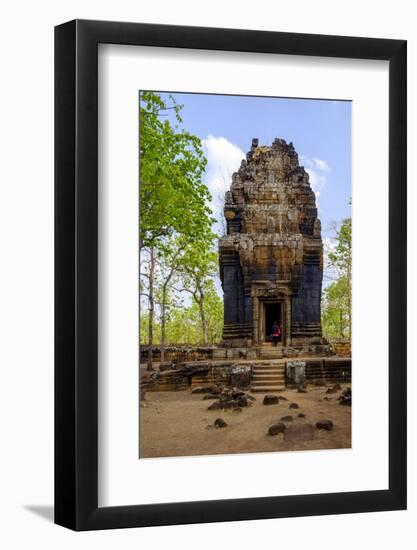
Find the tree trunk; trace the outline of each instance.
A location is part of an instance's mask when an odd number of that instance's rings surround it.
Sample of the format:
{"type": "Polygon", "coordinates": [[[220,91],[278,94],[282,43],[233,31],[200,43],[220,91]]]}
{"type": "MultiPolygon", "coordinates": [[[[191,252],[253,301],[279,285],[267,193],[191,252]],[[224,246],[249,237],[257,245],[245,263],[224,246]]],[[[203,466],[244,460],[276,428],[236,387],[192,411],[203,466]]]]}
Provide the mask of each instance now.
{"type": "Polygon", "coordinates": [[[199,297],[197,301],[198,303],[200,315],[201,320],[204,343],[206,346],[208,343],[208,337],[207,324],[204,311],[204,295],[203,291],[199,288],[199,297]]]}
{"type": "Polygon", "coordinates": [[[352,301],[351,303],[352,298],[351,291],[352,293],[351,276],[351,268],[349,265],[348,274],[348,311],[349,331],[349,341],[351,341],[352,335],[352,301]]]}
{"type": "Polygon", "coordinates": [[[166,287],[164,284],[163,290],[161,308],[161,335],[160,350],[161,364],[164,362],[165,358],[165,327],[166,321],[165,322],[166,313],[166,287]]]}
{"type": "Polygon", "coordinates": [[[340,337],[343,341],[344,336],[343,331],[343,312],[342,308],[340,308],[339,313],[339,325],[340,337]]]}
{"type": "Polygon", "coordinates": [[[153,359],[152,355],[153,339],[153,330],[154,308],[154,284],[155,262],[155,252],[153,246],[150,249],[150,257],[149,280],[149,315],[148,338],[148,347],[149,345],[148,353],[147,370],[153,370],[153,359]]]}

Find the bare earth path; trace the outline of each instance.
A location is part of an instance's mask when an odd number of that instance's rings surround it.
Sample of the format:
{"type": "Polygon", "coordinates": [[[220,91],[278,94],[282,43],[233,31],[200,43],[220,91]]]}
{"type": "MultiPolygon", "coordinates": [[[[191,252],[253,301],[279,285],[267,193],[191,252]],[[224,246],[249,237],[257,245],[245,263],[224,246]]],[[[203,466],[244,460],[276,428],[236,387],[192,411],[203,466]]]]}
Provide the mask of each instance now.
{"type": "Polygon", "coordinates": [[[326,388],[309,386],[308,393],[299,393],[295,390],[286,390],[278,395],[286,397],[289,401],[282,401],[277,405],[262,405],[263,394],[255,394],[256,399],[252,406],[243,408],[241,412],[226,410],[208,411],[207,407],[214,401],[204,399],[202,394],[192,394],[188,391],[170,392],[148,392],[144,406],[140,408],[140,458],[179,456],[206,455],[258,452],[347,448],[351,448],[351,407],[339,405],[338,397],[340,392],[326,396],[326,388]],[[334,431],[315,430],[314,440],[292,442],[283,440],[282,435],[272,436],[268,435],[268,428],[288,414],[294,417],[292,424],[310,423],[314,426],[317,421],[328,419],[334,422],[334,431]],[[225,428],[214,428],[213,424],[216,418],[223,418],[229,426],[225,428]],[[294,402],[299,405],[299,409],[289,409],[289,405],[294,402]],[[306,418],[297,418],[299,413],[305,414],[306,418]],[[329,401],[322,399],[329,396],[329,401]]]}

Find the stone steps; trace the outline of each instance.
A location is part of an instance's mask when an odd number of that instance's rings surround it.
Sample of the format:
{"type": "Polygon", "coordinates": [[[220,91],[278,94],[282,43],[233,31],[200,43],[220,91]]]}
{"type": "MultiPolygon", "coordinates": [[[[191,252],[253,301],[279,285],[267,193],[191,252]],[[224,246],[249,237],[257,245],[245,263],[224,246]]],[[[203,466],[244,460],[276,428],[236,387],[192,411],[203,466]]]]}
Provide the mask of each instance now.
{"type": "Polygon", "coordinates": [[[274,346],[272,342],[262,342],[261,345],[262,348],[270,348],[277,349],[282,348],[282,343],[280,342],[278,342],[277,346],[274,346]]]}
{"type": "Polygon", "coordinates": [[[285,380],[285,376],[283,374],[279,373],[274,373],[276,374],[258,375],[253,375],[252,378],[252,382],[265,382],[274,381],[276,380],[283,381],[285,380]]]}
{"type": "Polygon", "coordinates": [[[285,389],[285,363],[274,363],[271,364],[265,363],[254,366],[252,378],[251,391],[255,393],[270,393],[282,391],[285,389]]]}
{"type": "Polygon", "coordinates": [[[281,357],[283,356],[270,353],[266,353],[261,355],[262,359],[267,359],[271,360],[283,358],[281,357]]]}
{"type": "Polygon", "coordinates": [[[253,382],[251,385],[252,390],[254,390],[258,388],[267,388],[284,387],[285,385],[285,381],[283,380],[275,380],[277,381],[261,382],[253,382]]]}
{"type": "Polygon", "coordinates": [[[280,386],[285,383],[285,378],[277,377],[278,378],[274,378],[266,380],[252,380],[252,386],[253,388],[257,386],[276,386],[276,385],[280,386]]]}
{"type": "Polygon", "coordinates": [[[253,371],[253,375],[269,375],[275,373],[279,373],[284,372],[280,369],[278,369],[275,367],[273,368],[264,368],[254,369],[253,371]]]}
{"type": "Polygon", "coordinates": [[[283,355],[282,350],[278,349],[270,348],[261,348],[260,351],[260,359],[279,359],[283,358],[283,355]]]}
{"type": "Polygon", "coordinates": [[[284,390],[285,390],[285,385],[276,385],[272,386],[260,386],[252,387],[251,392],[254,393],[269,393],[280,392],[284,390]]]}

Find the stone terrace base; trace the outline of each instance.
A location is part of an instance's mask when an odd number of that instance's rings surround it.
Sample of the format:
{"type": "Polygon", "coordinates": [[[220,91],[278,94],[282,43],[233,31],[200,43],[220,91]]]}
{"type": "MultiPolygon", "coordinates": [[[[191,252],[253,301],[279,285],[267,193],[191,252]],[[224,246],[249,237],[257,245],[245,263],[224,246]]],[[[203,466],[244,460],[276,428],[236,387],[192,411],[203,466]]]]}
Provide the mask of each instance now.
{"type": "Polygon", "coordinates": [[[263,359],[269,359],[292,358],[303,356],[330,356],[332,353],[329,343],[323,338],[318,338],[307,342],[300,339],[300,342],[290,346],[283,346],[279,343],[276,347],[269,343],[256,347],[237,346],[231,347],[227,346],[215,348],[212,353],[213,360],[226,359],[244,359],[248,360],[263,359]]]}
{"type": "Polygon", "coordinates": [[[166,391],[191,390],[198,386],[203,387],[209,387],[216,384],[268,392],[273,391],[279,391],[289,385],[286,374],[287,366],[301,361],[305,367],[305,383],[324,385],[334,383],[351,383],[351,359],[338,357],[309,357],[301,356],[295,360],[286,358],[261,360],[248,360],[244,359],[190,362],[179,364],[176,369],[163,371],[159,373],[149,374],[146,369],[142,369],[141,384],[141,393],[152,391],[166,391]]]}
{"type": "MultiPolygon", "coordinates": [[[[181,363],[197,361],[204,361],[228,359],[245,359],[249,360],[262,359],[272,359],[303,356],[324,356],[333,355],[334,352],[326,339],[322,338],[298,339],[290,346],[283,346],[279,343],[277,347],[273,347],[271,343],[265,343],[256,347],[250,345],[250,341],[243,340],[241,341],[234,340],[233,342],[228,341],[224,342],[218,346],[195,346],[187,345],[167,346],[165,349],[165,359],[164,364],[167,369],[173,363],[181,363]]],[[[140,345],[140,364],[146,364],[148,356],[149,345],[140,345]]],[[[160,363],[161,355],[159,346],[152,346],[153,363],[160,363]]],[[[346,353],[340,353],[336,350],[337,355],[350,356],[346,348],[346,353]]]]}

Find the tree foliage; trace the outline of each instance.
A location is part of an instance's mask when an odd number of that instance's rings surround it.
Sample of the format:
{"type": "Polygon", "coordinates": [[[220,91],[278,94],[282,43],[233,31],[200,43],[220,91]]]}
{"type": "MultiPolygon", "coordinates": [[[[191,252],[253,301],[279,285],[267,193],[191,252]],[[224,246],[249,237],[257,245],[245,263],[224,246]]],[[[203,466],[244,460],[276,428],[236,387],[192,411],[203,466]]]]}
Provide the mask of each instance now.
{"type": "Polygon", "coordinates": [[[336,274],[336,280],[327,286],[323,291],[322,304],[322,318],[323,328],[325,336],[331,339],[350,339],[351,335],[351,319],[352,315],[351,294],[352,264],[352,226],[350,218],[346,218],[342,222],[336,232],[336,245],[328,254],[329,264],[334,270],[336,274]]]}
{"type": "Polygon", "coordinates": [[[330,284],[323,292],[323,299],[322,318],[323,326],[326,337],[333,339],[344,339],[350,337],[350,301],[348,297],[350,288],[346,277],[340,277],[338,280],[330,284]]]}
{"type": "MultiPolygon", "coordinates": [[[[169,95],[170,104],[158,94],[151,92],[143,92],[140,97],[140,263],[141,320],[140,335],[141,342],[153,345],[156,340],[160,344],[163,361],[165,344],[182,341],[197,343],[208,342],[217,339],[222,326],[222,311],[213,280],[217,270],[217,255],[213,250],[216,235],[212,231],[213,218],[209,205],[211,196],[202,179],[206,164],[200,139],[182,128],[181,106],[169,95]],[[190,296],[186,305],[179,306],[185,293],[190,296]]],[[[148,354],[148,367],[152,369],[152,353],[148,354]]]]}
{"type": "MultiPolygon", "coordinates": [[[[200,345],[204,343],[204,337],[200,317],[199,306],[193,301],[186,303],[176,301],[168,310],[166,322],[166,346],[180,344],[200,345]]],[[[211,290],[206,294],[205,305],[205,313],[207,325],[208,344],[216,344],[222,339],[223,320],[223,301],[215,290],[211,290]]],[[[148,344],[147,337],[148,313],[146,309],[141,315],[140,323],[141,329],[140,333],[141,337],[141,344],[148,344]]],[[[161,337],[161,324],[158,320],[155,324],[155,340],[159,342],[161,337]]]]}
{"type": "Polygon", "coordinates": [[[171,97],[172,105],[168,106],[160,95],[147,91],[140,94],[140,142],[140,243],[142,247],[162,246],[164,237],[170,236],[175,233],[201,239],[212,227],[211,211],[208,206],[211,197],[207,188],[201,180],[207,163],[200,139],[170,122],[166,116],[168,110],[173,109],[177,123],[183,122],[180,115],[182,107],[171,97]]]}
{"type": "Polygon", "coordinates": [[[352,251],[351,218],[345,218],[342,222],[336,234],[337,244],[333,251],[328,253],[330,265],[336,268],[340,275],[347,277],[350,283],[352,264],[352,251]]]}

